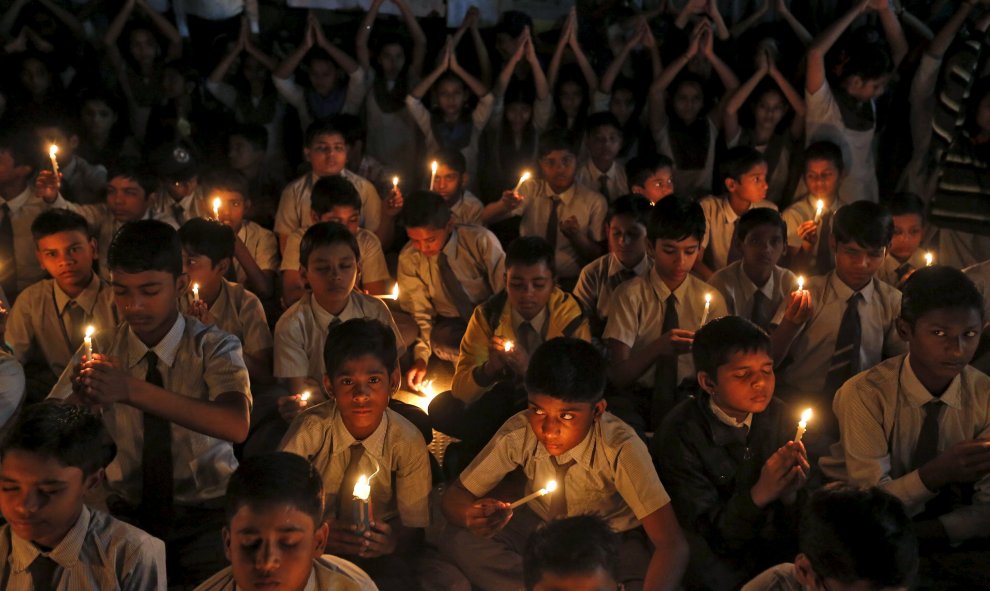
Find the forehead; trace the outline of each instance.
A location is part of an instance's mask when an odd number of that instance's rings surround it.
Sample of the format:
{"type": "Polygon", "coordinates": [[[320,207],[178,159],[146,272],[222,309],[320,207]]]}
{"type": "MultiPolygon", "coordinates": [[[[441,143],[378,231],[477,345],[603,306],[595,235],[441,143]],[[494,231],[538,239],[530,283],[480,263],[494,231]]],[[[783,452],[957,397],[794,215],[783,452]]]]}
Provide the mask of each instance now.
{"type": "Polygon", "coordinates": [[[760,367],[774,363],[767,350],[753,349],[755,350],[736,350],[731,352],[723,364],[719,366],[719,369],[724,369],[731,370],[735,368],[750,367],[760,367]]]}
{"type": "Polygon", "coordinates": [[[838,169],[836,165],[831,160],[825,159],[812,159],[814,160],[807,160],[806,167],[809,172],[816,172],[837,171],[838,169]]]}
{"type": "Polygon", "coordinates": [[[244,200],[244,196],[239,192],[223,188],[218,188],[213,191],[214,195],[224,200],[244,200]]]}
{"type": "Polygon", "coordinates": [[[559,161],[567,159],[572,159],[577,158],[575,154],[569,150],[561,149],[553,150],[540,157],[540,161],[559,161]]]}
{"type": "Polygon", "coordinates": [[[369,353],[358,356],[347,357],[340,363],[334,372],[334,377],[358,374],[388,374],[388,368],[378,356],[369,353]]]}
{"type": "Polygon", "coordinates": [[[114,176],[108,182],[109,186],[119,190],[126,190],[130,189],[142,191],[140,184],[132,178],[124,176],[114,176]]]}
{"type": "Polygon", "coordinates": [[[309,259],[312,262],[345,259],[354,259],[356,255],[348,244],[341,242],[336,242],[331,244],[321,245],[312,250],[309,259]]]}
{"type": "Polygon", "coordinates": [[[744,171],[743,176],[750,176],[755,175],[766,174],[768,167],[767,162],[759,162],[745,172],[744,171]]]}
{"type": "Polygon", "coordinates": [[[656,245],[662,249],[679,249],[683,250],[695,248],[700,248],[700,240],[692,236],[681,240],[668,239],[664,238],[656,240],[656,245]]]}
{"type": "Polygon", "coordinates": [[[746,233],[744,239],[748,239],[751,237],[764,239],[776,237],[780,238],[784,238],[784,231],[780,224],[763,223],[753,227],[746,233]]]}
{"type": "Polygon", "coordinates": [[[331,219],[347,219],[360,215],[360,210],[348,205],[335,205],[326,212],[325,216],[331,219]]]}
{"type": "Polygon", "coordinates": [[[79,243],[88,241],[89,237],[83,230],[66,230],[38,238],[37,243],[39,249],[54,248],[62,245],[79,243]]]}
{"type": "Polygon", "coordinates": [[[621,213],[613,215],[609,222],[609,228],[627,230],[633,228],[642,229],[645,233],[646,229],[646,226],[644,222],[638,221],[631,215],[626,213],[621,213]]]}
{"type": "Polygon", "coordinates": [[[286,529],[311,531],[315,529],[316,525],[312,517],[289,502],[257,503],[244,502],[237,510],[231,519],[231,530],[235,533],[244,529],[257,531],[286,529]]]}
{"type": "Polygon", "coordinates": [[[920,214],[912,213],[908,213],[892,216],[894,224],[898,226],[921,225],[922,221],[920,214]]]}
{"type": "Polygon", "coordinates": [[[527,397],[530,404],[546,411],[562,410],[591,412],[594,408],[594,404],[590,402],[586,402],[566,401],[547,394],[546,393],[529,393],[527,397]]]}
{"type": "Polygon", "coordinates": [[[116,286],[123,286],[130,287],[147,285],[170,284],[174,279],[172,274],[168,272],[155,270],[143,271],[136,273],[131,273],[116,269],[111,269],[111,283],[116,286]]]}
{"type": "Polygon", "coordinates": [[[330,144],[339,144],[346,143],[343,135],[337,131],[333,133],[329,133],[316,135],[312,140],[311,145],[330,144]]]}
{"type": "Polygon", "coordinates": [[[619,135],[623,132],[615,127],[609,124],[604,124],[591,129],[588,135],[601,137],[602,136],[619,135]]]}
{"type": "Polygon", "coordinates": [[[407,232],[410,238],[415,239],[423,239],[434,238],[445,233],[445,228],[435,228],[428,226],[419,226],[417,227],[408,227],[407,232]]]}
{"type": "Polygon", "coordinates": [[[542,261],[532,265],[517,264],[507,267],[506,273],[509,278],[520,279],[534,279],[547,278],[551,277],[551,273],[546,263],[542,261]]]}
{"type": "Polygon", "coordinates": [[[4,453],[0,465],[0,470],[4,478],[19,478],[43,480],[68,480],[77,474],[81,479],[82,475],[82,468],[68,466],[52,456],[44,455],[25,450],[11,449],[4,453]]]}

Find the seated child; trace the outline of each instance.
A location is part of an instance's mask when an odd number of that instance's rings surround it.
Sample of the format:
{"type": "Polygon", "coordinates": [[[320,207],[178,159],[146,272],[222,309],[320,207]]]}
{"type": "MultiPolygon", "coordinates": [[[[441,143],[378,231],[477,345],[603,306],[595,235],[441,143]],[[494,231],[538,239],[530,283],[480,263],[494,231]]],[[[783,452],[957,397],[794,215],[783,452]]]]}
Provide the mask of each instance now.
{"type": "Polygon", "coordinates": [[[786,227],[779,213],[775,209],[761,207],[749,210],[738,219],[735,238],[739,243],[741,258],[713,274],[709,281],[725,298],[729,313],[747,318],[768,332],[776,312],[786,302],[797,285],[796,278],[792,272],[777,265],[786,245],[786,227]]]}
{"type": "MultiPolygon", "coordinates": [[[[390,278],[381,244],[377,236],[372,232],[359,226],[361,211],[361,200],[353,184],[338,175],[319,179],[313,185],[311,193],[310,215],[313,223],[324,222],[334,222],[346,226],[355,237],[360,250],[362,263],[359,284],[365,292],[375,295],[387,294],[390,278]]],[[[301,276],[300,245],[308,225],[293,232],[286,240],[281,266],[282,282],[282,300],[287,307],[293,305],[306,292],[306,283],[301,276]]]]}
{"type": "Polygon", "coordinates": [[[644,197],[632,194],[628,194],[615,199],[610,206],[606,219],[606,231],[609,253],[600,257],[583,268],[572,293],[581,305],[585,317],[589,319],[592,335],[600,339],[609,315],[612,295],[617,287],[632,278],[644,276],[653,266],[653,259],[648,253],[647,230],[648,219],[651,212],[651,202],[644,197]]]}
{"type": "Polygon", "coordinates": [[[80,203],[99,203],[102,199],[102,194],[107,181],[107,169],[99,164],[92,164],[76,153],[80,140],[77,126],[66,118],[59,116],[52,116],[37,122],[35,131],[46,150],[52,144],[57,146],[56,157],[60,174],[60,189],[69,201],[80,203]]]}
{"type": "Polygon", "coordinates": [[[802,442],[793,442],[796,414],[774,397],[774,375],[769,336],[756,325],[735,315],[713,320],[695,333],[692,352],[700,386],[699,396],[679,403],[665,419],[651,449],[689,543],[690,559],[684,586],[699,589],[735,589],[765,568],[795,555],[799,493],[807,480],[810,465],[802,442]]]}
{"type": "MultiPolygon", "coordinates": [[[[433,185],[429,190],[439,194],[447,204],[455,224],[481,225],[484,206],[478,198],[467,189],[469,179],[465,157],[461,151],[450,149],[442,149],[435,155],[438,166],[433,185]]],[[[407,202],[404,207],[408,206],[407,202]]]]}
{"type": "Polygon", "coordinates": [[[211,212],[211,203],[207,203],[204,191],[200,181],[200,172],[202,165],[192,146],[181,143],[165,144],[155,150],[150,157],[150,169],[160,182],[161,190],[151,196],[153,215],[156,219],[160,216],[170,216],[177,227],[191,218],[208,216],[211,212]]]}
{"type": "Polygon", "coordinates": [[[169,585],[194,585],[222,567],[223,552],[216,533],[224,518],[219,504],[229,477],[237,465],[232,444],[242,442],[248,434],[251,403],[248,372],[243,362],[241,345],[237,338],[180,313],[178,301],[189,285],[182,271],[181,246],[175,229],[156,219],[125,223],[110,246],[109,265],[115,304],[124,317],[109,339],[109,347],[73,369],[73,395],[87,404],[102,407],[102,418],[120,452],[107,470],[110,512],[134,522],[167,542],[169,585]]]}
{"type": "Polygon", "coordinates": [[[37,259],[52,278],[38,281],[23,291],[12,308],[6,322],[5,340],[30,377],[27,394],[30,401],[38,401],[46,396],[58,377],[71,363],[83,342],[86,326],[93,325],[98,331],[94,337],[97,350],[118,323],[118,313],[114,307],[111,287],[93,271],[97,244],[90,234],[86,220],[77,214],[63,209],[51,209],[38,216],[32,224],[32,232],[35,237],[37,259]]]}
{"type": "Polygon", "coordinates": [[[944,550],[975,538],[986,538],[990,529],[990,440],[990,378],[967,365],[975,354],[984,320],[982,299],[974,284],[958,270],[941,266],[919,269],[906,284],[897,329],[908,345],[909,353],[888,359],[848,381],[836,394],[834,404],[841,436],[830,457],[821,460],[825,475],[859,486],[878,486],[900,499],[915,522],[915,530],[923,541],[938,540],[944,550]]]}
{"type": "Polygon", "coordinates": [[[544,238],[554,250],[558,278],[563,286],[573,285],[582,267],[603,254],[602,249],[604,221],[607,211],[607,202],[602,196],[576,181],[577,147],[569,133],[559,130],[544,132],[540,139],[538,158],[541,179],[528,180],[517,190],[504,191],[501,199],[486,206],[483,213],[483,221],[487,225],[515,216],[521,216],[520,235],[525,236],[538,236],[544,238]]]}
{"type": "Polygon", "coordinates": [[[617,576],[620,583],[649,590],[678,589],[687,559],[687,547],[667,495],[651,463],[646,446],[626,423],[605,411],[605,360],[591,344],[572,338],[556,338],[542,345],[533,355],[526,377],[528,408],[510,418],[492,440],[442,496],[442,508],[450,526],[440,542],[440,551],[460,568],[474,586],[492,590],[519,589],[523,576],[521,549],[532,532],[542,524],[560,518],[592,513],[604,515],[609,527],[620,534],[622,563],[617,576]],[[486,496],[510,473],[520,468],[525,476],[527,493],[543,488],[551,481],[556,482],[554,491],[513,510],[507,502],[486,496]]]}
{"type": "Polygon", "coordinates": [[[615,115],[607,110],[589,115],[585,123],[585,143],[588,153],[587,159],[578,169],[576,178],[577,182],[596,190],[610,202],[629,191],[625,168],[616,160],[623,145],[623,132],[622,127],[615,115]]]}
{"type": "Polygon", "coordinates": [[[663,154],[651,153],[637,155],[626,164],[626,170],[630,191],[644,196],[653,204],[675,192],[673,173],[674,162],[663,154]]]}
{"type": "Polygon", "coordinates": [[[722,195],[713,195],[702,198],[700,202],[706,218],[706,232],[702,244],[702,253],[693,270],[703,279],[708,280],[713,273],[742,258],[741,243],[736,241],[739,217],[751,209],[759,207],[776,209],[776,205],[766,199],[767,185],[767,162],[764,155],[751,146],[740,146],[728,150],[720,165],[721,176],[726,192],[722,195]]]}
{"type": "Polygon", "coordinates": [[[554,252],[543,238],[532,236],[518,239],[509,245],[505,259],[505,289],[474,309],[462,341],[450,392],[441,393],[431,401],[429,414],[435,428],[462,440],[469,455],[480,450],[508,417],[525,408],[525,395],[521,385],[532,354],[542,342],[561,336],[574,337],[590,341],[589,327],[576,300],[555,286],[554,252]]]}
{"type": "Polygon", "coordinates": [[[323,353],[326,370],[322,383],[333,402],[316,405],[294,420],[280,447],[307,459],[321,476],[326,501],[324,519],[330,527],[327,549],[330,553],[347,558],[368,572],[381,590],[408,590],[415,571],[413,561],[429,517],[428,497],[432,483],[430,461],[424,440],[414,425],[387,406],[401,384],[394,332],[377,320],[355,318],[333,327],[328,333],[323,353]],[[359,475],[369,475],[371,509],[367,524],[355,519],[360,511],[355,507],[354,492],[359,475]]]}
{"type": "Polygon", "coordinates": [[[398,269],[399,303],[404,311],[412,315],[419,328],[419,337],[414,347],[415,362],[408,375],[409,386],[416,389],[424,377],[431,352],[444,361],[456,363],[462,338],[476,306],[505,289],[504,251],[494,234],[483,227],[456,225],[448,205],[437,193],[420,191],[412,194],[404,202],[402,218],[409,240],[399,255],[398,269]]]}
{"type": "Polygon", "coordinates": [[[869,589],[906,590],[912,588],[918,570],[919,560],[918,543],[902,504],[891,495],[877,488],[862,488],[833,484],[813,493],[801,517],[799,551],[793,563],[784,563],[770,568],[742,587],[742,591],[783,591],[804,589],[814,591],[869,589]]]}
{"type": "Polygon", "coordinates": [[[268,154],[269,134],[264,125],[247,123],[236,127],[229,134],[226,164],[248,180],[248,193],[245,197],[251,204],[245,217],[266,229],[273,228],[275,214],[281,192],[287,183],[288,175],[288,166],[283,155],[277,149],[274,154],[268,154]]]}
{"type": "Polygon", "coordinates": [[[320,476],[309,463],[296,455],[284,452],[274,452],[246,459],[231,476],[227,488],[225,504],[226,519],[222,530],[225,553],[231,564],[198,586],[195,591],[230,591],[254,589],[275,586],[284,591],[372,591],[377,588],[367,575],[350,562],[324,553],[329,527],[323,521],[324,497],[320,476]]]}
{"type": "Polygon", "coordinates": [[[892,215],[894,229],[889,253],[877,274],[878,278],[900,289],[913,272],[926,264],[925,253],[920,247],[926,231],[926,206],[920,197],[913,193],[898,193],[885,203],[892,215]]]}
{"type": "Polygon", "coordinates": [[[0,528],[0,577],[6,589],[53,589],[93,588],[141,591],[166,589],[165,546],[162,541],[101,511],[88,508],[83,498],[102,483],[105,469],[117,453],[117,449],[97,415],[84,408],[55,401],[46,401],[26,408],[0,447],[0,508],[7,523],[0,528]]]}
{"type": "Polygon", "coordinates": [[[703,315],[712,320],[727,314],[725,302],[716,289],[690,274],[700,252],[701,240],[705,232],[705,217],[700,205],[674,197],[668,197],[657,203],[651,213],[646,235],[655,253],[653,270],[622,284],[614,291],[609,318],[602,337],[608,349],[609,379],[617,391],[609,397],[615,414],[642,432],[654,431],[666,413],[681,400],[680,385],[683,380],[694,380],[696,372],[689,353],[694,332],[701,324],[703,315]],[[711,295],[710,305],[706,304],[707,295],[711,295]]]}
{"type": "Polygon", "coordinates": [[[904,352],[905,346],[896,329],[896,320],[900,314],[901,294],[897,289],[877,279],[875,275],[883,261],[893,231],[890,213],[875,203],[863,201],[844,206],[836,212],[829,237],[830,251],[834,253],[835,272],[809,278],[802,292],[794,292],[786,308],[779,312],[772,338],[775,361],[779,379],[777,393],[781,399],[794,404],[809,402],[821,419],[824,433],[834,441],[838,433],[831,410],[834,392],[849,378],[876,365],[882,360],[904,352]]]}
{"type": "Polygon", "coordinates": [[[592,515],[581,515],[556,520],[533,532],[527,541],[523,556],[523,572],[526,591],[549,591],[561,589],[588,589],[598,591],[621,591],[618,571],[620,538],[602,518],[592,515]]]}
{"type": "Polygon", "coordinates": [[[790,256],[790,269],[804,273],[822,275],[834,269],[833,253],[828,250],[833,215],[843,204],[839,195],[839,188],[844,176],[844,164],[841,149],[830,141],[817,141],[805,147],[803,180],[808,193],[798,197],[782,214],[788,229],[788,248],[790,256]],[[817,216],[819,200],[822,204],[821,216],[817,216]]]}

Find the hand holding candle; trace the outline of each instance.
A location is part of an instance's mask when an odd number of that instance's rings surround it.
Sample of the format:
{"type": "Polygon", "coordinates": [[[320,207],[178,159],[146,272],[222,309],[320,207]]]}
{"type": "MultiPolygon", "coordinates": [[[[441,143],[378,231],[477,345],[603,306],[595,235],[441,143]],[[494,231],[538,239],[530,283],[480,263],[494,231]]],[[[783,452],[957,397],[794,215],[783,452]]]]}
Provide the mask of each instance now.
{"type": "Polygon", "coordinates": [[[797,291],[800,292],[804,291],[804,287],[805,279],[803,275],[799,275],[797,278],[797,291]]]}
{"type": "Polygon", "coordinates": [[[398,190],[399,178],[398,176],[393,176],[392,179],[393,192],[398,190]]]}
{"type": "Polygon", "coordinates": [[[554,491],[557,487],[557,482],[552,480],[547,483],[545,487],[538,490],[510,504],[508,509],[513,509],[526,504],[537,498],[545,495],[554,491]]]}
{"type": "Polygon", "coordinates": [[[200,289],[198,283],[194,283],[192,287],[193,297],[193,301],[195,302],[200,300],[199,294],[200,289]]]}
{"type": "Polygon", "coordinates": [[[299,400],[301,405],[304,406],[308,404],[308,401],[311,397],[311,391],[307,390],[300,394],[299,400]]]}
{"type": "Polygon", "coordinates": [[[356,482],[352,493],[355,501],[355,522],[358,532],[363,532],[370,529],[370,495],[371,489],[369,476],[361,474],[356,482]]]}
{"type": "Polygon", "coordinates": [[[798,443],[802,440],[803,435],[806,431],[808,422],[812,416],[812,408],[807,408],[802,413],[793,442],[798,443]]]}
{"type": "Polygon", "coordinates": [[[510,340],[506,340],[503,345],[503,348],[505,352],[510,352],[514,350],[515,346],[514,342],[510,340]]]}
{"type": "Polygon", "coordinates": [[[699,327],[703,327],[707,322],[710,311],[712,297],[712,293],[705,293],[705,304],[699,327]]]}

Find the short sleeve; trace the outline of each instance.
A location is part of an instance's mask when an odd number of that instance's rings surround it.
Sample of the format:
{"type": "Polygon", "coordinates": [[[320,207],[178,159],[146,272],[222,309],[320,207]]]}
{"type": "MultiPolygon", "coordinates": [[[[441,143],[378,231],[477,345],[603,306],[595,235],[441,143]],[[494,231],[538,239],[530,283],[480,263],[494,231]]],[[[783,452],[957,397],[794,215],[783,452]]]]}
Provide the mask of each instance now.
{"type": "Polygon", "coordinates": [[[274,375],[279,378],[292,378],[307,377],[309,373],[309,357],[305,340],[305,335],[299,318],[290,309],[279,320],[276,326],[274,336],[274,375]]]}
{"type": "Polygon", "coordinates": [[[620,284],[613,293],[610,312],[603,336],[604,340],[613,339],[631,348],[636,341],[640,302],[635,287],[639,280],[634,279],[620,284]]]}

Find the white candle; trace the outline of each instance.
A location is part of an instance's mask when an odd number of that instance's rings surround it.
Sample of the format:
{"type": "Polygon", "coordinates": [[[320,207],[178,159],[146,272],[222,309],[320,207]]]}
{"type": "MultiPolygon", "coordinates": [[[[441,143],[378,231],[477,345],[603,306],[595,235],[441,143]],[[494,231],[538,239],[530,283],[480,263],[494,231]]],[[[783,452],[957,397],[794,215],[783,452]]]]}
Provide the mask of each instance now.
{"type": "Polygon", "coordinates": [[[515,347],[515,346],[513,342],[514,341],[508,340],[503,343],[503,348],[505,352],[511,352],[515,347]]]}
{"type": "Polygon", "coordinates": [[[198,283],[194,283],[192,287],[193,295],[193,300],[194,302],[199,301],[199,285],[198,283]]]}
{"type": "Polygon", "coordinates": [[[57,181],[58,180],[59,172],[57,159],[56,154],[57,156],[58,149],[57,145],[53,143],[49,149],[49,154],[53,171],[57,181]]]}
{"type": "Polygon", "coordinates": [[[433,192],[435,180],[438,168],[438,161],[433,161],[431,165],[431,179],[429,187],[429,190],[433,192]]]}
{"type": "Polygon", "coordinates": [[[708,318],[710,311],[710,306],[712,298],[712,293],[705,293],[705,306],[703,312],[702,318],[699,326],[704,326],[708,318]]]}
{"type": "Polygon", "coordinates": [[[797,291],[800,292],[804,290],[804,287],[805,279],[802,274],[797,277],[797,285],[798,283],[797,291]]]}
{"type": "Polygon", "coordinates": [[[221,219],[219,214],[222,203],[221,198],[217,197],[212,200],[212,206],[215,220],[221,219]]]}
{"type": "Polygon", "coordinates": [[[512,192],[517,192],[523,183],[527,181],[531,177],[531,173],[528,171],[524,171],[519,180],[519,181],[512,192]]]}
{"type": "Polygon", "coordinates": [[[551,479],[545,487],[538,490],[533,493],[522,498],[510,504],[509,509],[514,509],[527,503],[537,498],[545,495],[557,489],[557,483],[551,479]]]}
{"type": "Polygon", "coordinates": [[[87,359],[91,359],[93,354],[92,337],[95,331],[94,325],[88,325],[85,331],[84,342],[84,354],[87,359]]]}
{"type": "Polygon", "coordinates": [[[823,215],[824,209],[824,201],[820,199],[816,201],[816,209],[814,221],[816,225],[820,224],[823,215]]]}
{"type": "Polygon", "coordinates": [[[934,257],[933,253],[929,251],[925,253],[924,257],[926,266],[929,267],[933,265],[934,261],[934,257]]]}
{"type": "Polygon", "coordinates": [[[393,176],[392,179],[393,191],[397,191],[397,187],[399,182],[399,177],[397,176],[393,176]]]}
{"type": "Polygon", "coordinates": [[[355,501],[357,501],[355,520],[359,532],[363,532],[369,529],[370,525],[370,511],[369,507],[370,489],[370,480],[368,476],[361,474],[356,482],[352,493],[355,501]]]}
{"type": "Polygon", "coordinates": [[[812,415],[812,408],[807,408],[802,412],[800,420],[798,424],[797,430],[793,441],[796,443],[800,442],[805,432],[806,432],[807,424],[810,419],[812,415]]]}

